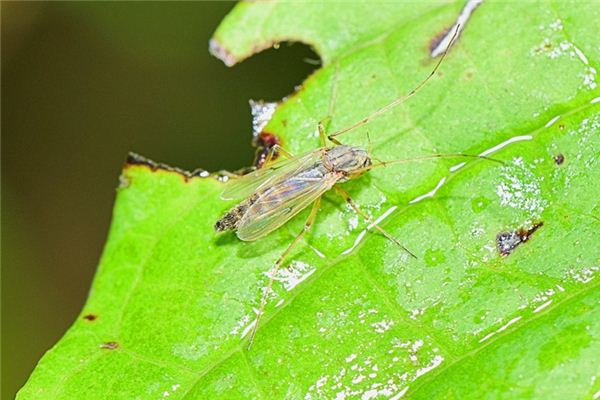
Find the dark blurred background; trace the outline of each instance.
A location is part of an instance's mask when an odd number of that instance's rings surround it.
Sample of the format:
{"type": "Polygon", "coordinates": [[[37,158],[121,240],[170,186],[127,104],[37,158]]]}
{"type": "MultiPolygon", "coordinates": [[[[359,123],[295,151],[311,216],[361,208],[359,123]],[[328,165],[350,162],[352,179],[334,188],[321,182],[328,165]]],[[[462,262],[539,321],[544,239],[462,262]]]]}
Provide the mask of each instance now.
{"type": "Polygon", "coordinates": [[[2,121],[2,398],[12,398],[25,381],[38,360],[62,335],[76,317],[84,303],[108,230],[118,177],[127,153],[134,151],[153,159],[186,169],[201,167],[208,170],[235,169],[251,164],[254,152],[251,146],[251,119],[247,99],[277,100],[290,93],[316,67],[305,61],[319,59],[308,47],[300,45],[284,46],[264,52],[230,69],[207,53],[208,41],[219,22],[235,4],[226,2],[208,3],[156,2],[152,3],[76,2],[1,2],[2,121]]]}

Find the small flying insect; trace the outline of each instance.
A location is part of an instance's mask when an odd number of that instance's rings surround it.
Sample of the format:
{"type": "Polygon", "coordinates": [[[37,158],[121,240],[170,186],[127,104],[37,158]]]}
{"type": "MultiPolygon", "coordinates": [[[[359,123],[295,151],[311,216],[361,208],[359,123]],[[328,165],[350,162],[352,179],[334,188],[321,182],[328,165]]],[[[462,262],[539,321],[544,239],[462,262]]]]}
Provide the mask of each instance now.
{"type": "Polygon", "coordinates": [[[300,156],[293,156],[278,145],[272,146],[270,156],[276,152],[283,157],[273,163],[268,156],[263,167],[242,177],[229,179],[221,196],[225,200],[246,198],[230,210],[214,225],[217,232],[233,230],[242,241],[255,241],[283,225],[293,217],[312,204],[311,210],[302,229],[276,261],[269,274],[269,282],[264,291],[255,322],[249,340],[248,349],[251,346],[266,304],[267,295],[271,291],[276,273],[285,259],[311,227],[319,209],[321,196],[331,189],[336,190],[356,213],[366,220],[374,228],[413,257],[417,257],[397,240],[397,239],[371,220],[338,184],[358,177],[372,169],[389,165],[439,158],[481,158],[496,161],[483,156],[464,154],[436,154],[406,159],[387,161],[378,161],[367,151],[358,147],[341,144],[337,137],[367,123],[374,118],[410,98],[434,75],[445,57],[458,32],[458,26],[446,50],[428,77],[406,95],[397,99],[352,125],[327,136],[323,124],[319,123],[318,127],[321,147],[315,150],[300,156]],[[331,142],[333,146],[327,146],[327,140],[331,142]]]}

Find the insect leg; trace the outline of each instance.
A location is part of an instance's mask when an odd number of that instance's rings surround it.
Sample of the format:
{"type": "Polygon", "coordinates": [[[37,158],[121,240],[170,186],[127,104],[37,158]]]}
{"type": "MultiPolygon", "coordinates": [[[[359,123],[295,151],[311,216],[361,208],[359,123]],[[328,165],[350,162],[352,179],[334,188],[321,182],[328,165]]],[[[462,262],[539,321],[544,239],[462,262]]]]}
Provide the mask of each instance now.
{"type": "Polygon", "coordinates": [[[327,139],[336,145],[342,145],[342,143],[338,140],[332,137],[325,134],[325,130],[324,126],[322,122],[319,122],[318,127],[320,141],[321,147],[327,147],[327,139]]]}
{"type": "Polygon", "coordinates": [[[292,154],[286,150],[281,146],[279,144],[275,144],[270,148],[266,158],[265,159],[263,163],[261,168],[263,168],[267,166],[272,162],[274,157],[278,154],[282,155],[286,158],[291,159],[295,158],[293,154],[292,154]]]}
{"type": "Polygon", "coordinates": [[[414,254],[403,245],[393,236],[378,225],[372,221],[370,217],[360,209],[356,203],[352,200],[347,192],[338,186],[334,186],[334,188],[346,201],[354,210],[358,214],[363,217],[366,221],[370,223],[369,227],[367,229],[373,227],[381,233],[388,239],[400,247],[410,255],[415,258],[417,258],[414,254]]]}
{"type": "Polygon", "coordinates": [[[250,336],[247,349],[250,349],[257,331],[262,314],[266,305],[267,295],[271,291],[275,278],[276,273],[285,259],[311,227],[316,217],[320,204],[321,196],[314,201],[311,211],[302,229],[292,242],[277,260],[269,272],[269,281],[263,293],[257,317],[250,336]]]}
{"type": "Polygon", "coordinates": [[[329,140],[333,143],[337,145],[341,145],[342,143],[335,139],[327,136],[325,133],[325,128],[323,123],[322,121],[318,123],[318,128],[320,143],[321,147],[327,147],[327,140],[329,140]]]}
{"type": "Polygon", "coordinates": [[[276,144],[272,146],[273,153],[278,153],[289,159],[292,159],[296,157],[291,153],[283,148],[281,145],[277,144],[276,144]]]}
{"type": "Polygon", "coordinates": [[[340,141],[336,139],[331,136],[327,136],[325,132],[326,131],[324,121],[329,121],[331,117],[327,117],[318,123],[317,128],[318,126],[319,138],[321,147],[327,147],[327,139],[336,145],[343,145],[340,141]]]}
{"type": "Polygon", "coordinates": [[[326,147],[326,140],[325,129],[322,121],[320,121],[317,126],[318,127],[319,137],[321,147],[326,147]]]}

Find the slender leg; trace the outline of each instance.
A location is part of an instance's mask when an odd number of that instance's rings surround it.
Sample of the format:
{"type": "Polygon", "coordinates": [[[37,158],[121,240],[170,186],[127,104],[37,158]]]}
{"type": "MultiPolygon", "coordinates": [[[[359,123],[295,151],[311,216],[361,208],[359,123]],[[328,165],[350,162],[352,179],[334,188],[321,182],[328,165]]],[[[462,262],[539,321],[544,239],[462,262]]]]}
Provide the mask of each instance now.
{"type": "Polygon", "coordinates": [[[277,144],[275,144],[270,148],[266,158],[265,159],[261,168],[263,168],[271,163],[276,154],[280,154],[286,158],[291,159],[295,157],[281,146],[277,144]]]}
{"type": "Polygon", "coordinates": [[[285,157],[289,159],[292,159],[296,157],[291,153],[283,148],[281,145],[277,144],[276,144],[271,147],[272,153],[278,153],[285,157]]]}
{"type": "Polygon", "coordinates": [[[311,227],[317,214],[320,204],[320,196],[313,204],[311,211],[302,229],[292,242],[277,260],[272,268],[269,272],[269,281],[267,286],[263,293],[259,310],[257,314],[257,318],[252,330],[247,348],[250,349],[257,331],[261,317],[264,311],[268,294],[271,290],[274,282],[275,275],[284,260],[298,243],[304,235],[311,227]]]}
{"type": "Polygon", "coordinates": [[[321,147],[326,147],[326,140],[325,129],[322,121],[318,123],[317,128],[318,126],[319,138],[321,147]]]}
{"type": "Polygon", "coordinates": [[[342,145],[342,143],[338,140],[330,136],[326,136],[324,124],[323,122],[329,119],[329,117],[325,119],[318,123],[318,127],[320,143],[321,147],[327,147],[327,139],[336,145],[342,145]]]}
{"type": "Polygon", "coordinates": [[[358,214],[362,216],[365,220],[371,224],[368,229],[371,227],[373,227],[381,233],[388,239],[400,247],[410,255],[415,258],[417,258],[414,254],[403,245],[394,237],[378,225],[374,223],[368,215],[362,211],[350,197],[346,191],[342,189],[335,185],[334,188],[346,201],[354,210],[358,214]]]}

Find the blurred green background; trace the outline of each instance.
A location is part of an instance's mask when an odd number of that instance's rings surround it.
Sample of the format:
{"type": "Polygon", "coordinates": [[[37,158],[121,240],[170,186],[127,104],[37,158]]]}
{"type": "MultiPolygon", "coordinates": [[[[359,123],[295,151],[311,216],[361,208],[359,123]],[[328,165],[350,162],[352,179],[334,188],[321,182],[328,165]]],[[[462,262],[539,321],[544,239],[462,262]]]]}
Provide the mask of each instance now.
{"type": "Polygon", "coordinates": [[[37,361],[62,335],[76,317],[84,303],[108,230],[119,173],[128,152],[135,151],[152,159],[190,170],[199,167],[209,170],[234,169],[251,164],[255,152],[251,146],[251,119],[247,99],[277,100],[290,93],[316,67],[304,61],[319,59],[308,47],[301,45],[284,46],[264,52],[230,69],[208,54],[208,40],[220,21],[234,5],[227,2],[96,3],[92,2],[44,3],[2,2],[2,277],[2,398],[11,398],[24,383],[37,361]]]}

